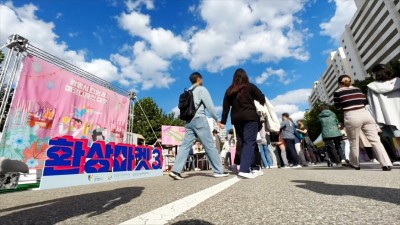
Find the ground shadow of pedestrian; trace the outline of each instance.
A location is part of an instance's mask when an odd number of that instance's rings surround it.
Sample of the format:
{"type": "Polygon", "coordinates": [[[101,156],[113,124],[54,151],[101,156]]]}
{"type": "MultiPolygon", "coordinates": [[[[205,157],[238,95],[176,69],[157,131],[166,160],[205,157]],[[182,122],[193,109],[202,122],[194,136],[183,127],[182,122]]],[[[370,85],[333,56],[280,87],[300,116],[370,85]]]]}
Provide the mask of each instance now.
{"type": "Polygon", "coordinates": [[[190,220],[183,220],[170,224],[173,225],[215,225],[211,223],[206,221],[194,219],[190,220]]]}
{"type": "Polygon", "coordinates": [[[55,224],[80,215],[89,214],[85,217],[91,217],[103,214],[104,213],[129,202],[133,199],[141,195],[141,194],[144,189],[143,187],[127,187],[118,189],[72,196],[61,198],[19,206],[4,209],[0,210],[0,214],[3,214],[7,212],[14,211],[11,213],[0,217],[1,224],[5,224],[9,225],[14,224],[38,224],[42,225],[47,224],[55,224]]]}
{"type": "Polygon", "coordinates": [[[380,187],[361,186],[355,185],[346,185],[332,184],[321,182],[302,180],[293,180],[294,183],[299,183],[297,187],[309,190],[318,193],[328,195],[344,196],[344,195],[360,197],[368,199],[372,199],[378,201],[391,203],[395,204],[400,205],[400,189],[380,187]]]}

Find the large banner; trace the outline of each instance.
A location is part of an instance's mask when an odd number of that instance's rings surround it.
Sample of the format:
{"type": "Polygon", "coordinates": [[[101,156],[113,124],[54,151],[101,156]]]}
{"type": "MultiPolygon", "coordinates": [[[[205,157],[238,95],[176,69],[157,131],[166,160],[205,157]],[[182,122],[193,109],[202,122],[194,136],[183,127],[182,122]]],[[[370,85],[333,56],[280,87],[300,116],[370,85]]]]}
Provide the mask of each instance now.
{"type": "Polygon", "coordinates": [[[162,144],[165,145],[180,146],[182,143],[186,130],[184,127],[174,126],[162,126],[162,144]]]}
{"type": "Polygon", "coordinates": [[[91,146],[92,142],[99,141],[121,143],[127,128],[127,123],[129,103],[129,98],[116,93],[108,89],[89,81],[63,69],[33,56],[27,56],[23,63],[23,68],[10,110],[7,129],[0,150],[0,155],[8,158],[22,160],[28,164],[29,168],[42,169],[47,156],[46,152],[49,147],[50,139],[67,135],[73,138],[87,140],[87,145],[91,146]]]}
{"type": "Polygon", "coordinates": [[[70,136],[64,136],[62,137],[53,138],[49,141],[50,146],[47,151],[48,160],[46,160],[41,181],[40,189],[46,189],[88,184],[99,183],[156,176],[162,176],[163,173],[162,169],[163,161],[162,150],[158,148],[154,148],[150,146],[137,146],[128,144],[100,141],[96,141],[89,147],[86,139],[76,139],[70,136]]]}

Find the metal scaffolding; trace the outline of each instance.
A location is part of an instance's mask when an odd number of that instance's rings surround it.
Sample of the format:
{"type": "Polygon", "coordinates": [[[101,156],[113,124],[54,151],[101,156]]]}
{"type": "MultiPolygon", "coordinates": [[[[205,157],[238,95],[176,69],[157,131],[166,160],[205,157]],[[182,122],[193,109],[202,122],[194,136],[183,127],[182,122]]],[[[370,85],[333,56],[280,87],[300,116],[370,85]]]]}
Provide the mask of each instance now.
{"type": "MultiPolygon", "coordinates": [[[[9,99],[10,97],[12,104],[13,96],[13,91],[16,87],[22,67],[22,62],[25,56],[30,55],[35,56],[41,59],[77,75],[94,83],[111,90],[121,95],[129,97],[130,101],[129,112],[127,120],[128,128],[127,126],[127,131],[133,133],[134,116],[135,101],[139,105],[146,118],[148,118],[140,104],[136,93],[127,91],[76,66],[57,57],[29,43],[27,39],[21,36],[14,34],[9,37],[6,44],[0,48],[0,49],[8,49],[6,52],[2,68],[0,74],[0,86],[1,90],[0,95],[1,102],[0,109],[0,124],[5,124],[3,130],[4,132],[7,128],[7,122],[8,114],[7,105],[10,104],[9,99]]],[[[148,119],[147,120],[155,136],[157,137],[148,119]]]]}

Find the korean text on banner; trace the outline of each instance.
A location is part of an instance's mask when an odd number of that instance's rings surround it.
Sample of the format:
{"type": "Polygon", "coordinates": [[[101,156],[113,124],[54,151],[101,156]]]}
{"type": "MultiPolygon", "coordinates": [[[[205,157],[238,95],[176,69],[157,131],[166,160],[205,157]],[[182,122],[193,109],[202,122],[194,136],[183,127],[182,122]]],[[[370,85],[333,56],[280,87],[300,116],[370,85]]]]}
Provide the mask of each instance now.
{"type": "Polygon", "coordinates": [[[86,139],[89,147],[93,142],[103,140],[107,143],[112,142],[119,143],[123,141],[123,136],[126,131],[129,105],[129,97],[121,95],[38,58],[28,55],[23,61],[23,68],[11,107],[7,127],[0,151],[0,156],[21,160],[27,163],[30,168],[42,168],[47,156],[46,152],[49,147],[50,139],[67,135],[79,139],[86,139]]]}

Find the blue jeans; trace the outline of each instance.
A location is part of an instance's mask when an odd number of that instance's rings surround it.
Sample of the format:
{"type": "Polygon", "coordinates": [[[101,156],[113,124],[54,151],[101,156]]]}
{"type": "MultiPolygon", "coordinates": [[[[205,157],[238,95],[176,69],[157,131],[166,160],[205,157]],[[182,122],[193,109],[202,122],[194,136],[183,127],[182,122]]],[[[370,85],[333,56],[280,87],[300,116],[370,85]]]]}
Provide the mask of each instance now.
{"type": "Polygon", "coordinates": [[[273,165],[273,161],[272,161],[269,149],[267,144],[260,144],[259,147],[260,145],[259,149],[260,147],[260,153],[262,161],[265,167],[271,167],[273,165]]]}
{"type": "MultiPolygon", "coordinates": [[[[256,170],[259,169],[256,162],[255,154],[255,150],[257,146],[256,142],[258,130],[259,123],[250,121],[246,122],[235,124],[236,134],[237,132],[238,143],[242,143],[240,158],[240,172],[248,173],[252,170],[256,170]]],[[[236,157],[235,160],[236,163],[236,157]]]]}
{"type": "Polygon", "coordinates": [[[199,138],[205,150],[208,159],[215,173],[221,174],[224,173],[219,153],[215,146],[208,121],[207,121],[206,117],[197,117],[185,125],[186,131],[185,136],[179,151],[176,158],[172,171],[178,173],[182,172],[187,160],[190,151],[196,139],[199,138]]]}

